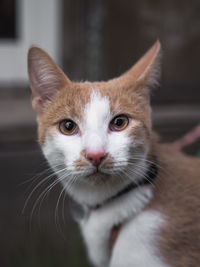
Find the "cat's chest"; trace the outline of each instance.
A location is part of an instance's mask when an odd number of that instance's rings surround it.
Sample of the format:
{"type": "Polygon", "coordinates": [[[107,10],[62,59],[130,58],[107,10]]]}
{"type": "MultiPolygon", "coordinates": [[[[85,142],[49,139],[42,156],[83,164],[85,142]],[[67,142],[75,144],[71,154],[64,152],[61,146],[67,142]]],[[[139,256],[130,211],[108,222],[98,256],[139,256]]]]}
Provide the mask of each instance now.
{"type": "MultiPolygon", "coordinates": [[[[122,198],[116,200],[99,209],[90,212],[81,220],[80,225],[82,232],[88,251],[88,253],[92,262],[95,266],[115,267],[119,266],[130,267],[134,262],[137,264],[139,254],[142,260],[144,253],[147,259],[154,254],[153,241],[155,241],[150,239],[155,236],[155,230],[159,228],[163,222],[158,213],[154,212],[143,211],[143,210],[151,200],[152,194],[151,187],[147,186],[143,187],[131,192],[122,198]],[[113,247],[111,249],[109,240],[112,234],[113,225],[122,224],[121,228],[113,247]],[[130,262],[124,262],[125,256],[128,257],[130,262]],[[150,245],[151,242],[152,248],[150,245]],[[148,254],[149,251],[150,256],[148,254]]],[[[167,266],[165,265],[158,265],[157,263],[159,259],[151,259],[151,265],[135,265],[136,266],[167,266]]]]}

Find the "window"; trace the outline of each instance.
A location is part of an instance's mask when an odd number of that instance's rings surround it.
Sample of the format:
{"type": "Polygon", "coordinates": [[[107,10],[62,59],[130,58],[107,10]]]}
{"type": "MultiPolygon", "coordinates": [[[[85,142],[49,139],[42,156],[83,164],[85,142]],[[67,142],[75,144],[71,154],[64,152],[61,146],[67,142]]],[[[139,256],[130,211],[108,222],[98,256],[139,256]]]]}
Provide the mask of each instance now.
{"type": "Polygon", "coordinates": [[[34,44],[40,46],[50,53],[54,59],[59,65],[59,54],[60,36],[59,32],[60,26],[60,16],[59,9],[61,0],[42,0],[44,1],[36,0],[1,0],[0,3],[0,86],[4,85],[15,86],[27,83],[27,52],[29,47],[34,44]]]}

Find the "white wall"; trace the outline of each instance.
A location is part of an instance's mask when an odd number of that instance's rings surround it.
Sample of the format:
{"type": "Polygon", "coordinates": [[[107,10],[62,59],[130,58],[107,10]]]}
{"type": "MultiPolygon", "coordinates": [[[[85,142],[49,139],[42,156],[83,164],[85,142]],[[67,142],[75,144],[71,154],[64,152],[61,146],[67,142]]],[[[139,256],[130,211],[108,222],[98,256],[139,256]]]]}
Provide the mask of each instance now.
{"type": "Polygon", "coordinates": [[[14,86],[25,85],[27,82],[27,52],[29,47],[34,44],[40,46],[48,52],[54,59],[60,65],[60,52],[61,22],[61,0],[17,0],[17,9],[18,14],[17,17],[18,19],[17,24],[19,32],[19,36],[16,41],[0,40],[0,86],[14,86]]]}

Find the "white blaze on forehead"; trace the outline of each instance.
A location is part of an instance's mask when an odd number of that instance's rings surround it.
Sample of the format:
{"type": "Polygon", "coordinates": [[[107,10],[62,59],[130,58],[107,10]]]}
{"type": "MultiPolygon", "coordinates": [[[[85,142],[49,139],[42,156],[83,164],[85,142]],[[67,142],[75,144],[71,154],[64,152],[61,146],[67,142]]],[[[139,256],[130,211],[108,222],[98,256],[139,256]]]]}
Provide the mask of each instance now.
{"type": "Polygon", "coordinates": [[[86,105],[84,113],[85,117],[84,133],[83,140],[85,148],[89,149],[93,149],[92,150],[97,148],[102,147],[106,150],[106,143],[108,127],[110,119],[110,106],[109,101],[107,97],[103,97],[97,92],[93,91],[91,95],[90,102],[86,105]]]}

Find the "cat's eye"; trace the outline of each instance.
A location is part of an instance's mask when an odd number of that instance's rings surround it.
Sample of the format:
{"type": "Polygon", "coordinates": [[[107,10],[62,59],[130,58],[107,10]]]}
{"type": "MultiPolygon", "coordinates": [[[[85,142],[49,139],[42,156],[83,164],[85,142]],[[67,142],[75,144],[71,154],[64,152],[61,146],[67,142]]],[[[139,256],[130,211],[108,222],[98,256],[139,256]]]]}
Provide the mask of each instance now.
{"type": "Polygon", "coordinates": [[[61,121],[59,124],[59,129],[62,134],[67,135],[72,135],[76,133],[77,133],[78,129],[78,127],[76,123],[69,119],[68,119],[61,121]]]}
{"type": "Polygon", "coordinates": [[[117,116],[110,122],[109,129],[112,131],[121,131],[125,129],[128,125],[129,124],[129,120],[127,116],[123,115],[119,115],[117,116]]]}

